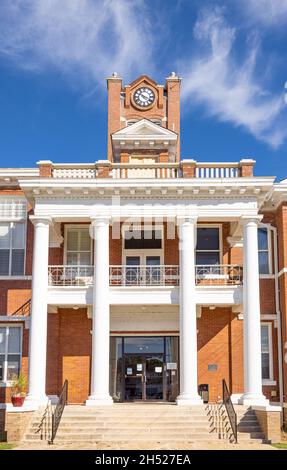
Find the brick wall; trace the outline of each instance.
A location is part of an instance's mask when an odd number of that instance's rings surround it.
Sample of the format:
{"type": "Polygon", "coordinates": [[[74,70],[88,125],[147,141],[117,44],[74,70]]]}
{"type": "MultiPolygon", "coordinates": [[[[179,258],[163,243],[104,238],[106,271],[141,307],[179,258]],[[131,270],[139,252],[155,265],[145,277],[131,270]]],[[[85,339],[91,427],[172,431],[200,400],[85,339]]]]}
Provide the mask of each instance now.
{"type": "Polygon", "coordinates": [[[238,320],[232,312],[230,308],[217,308],[211,311],[207,308],[203,308],[201,318],[197,320],[198,334],[198,384],[208,384],[210,401],[215,402],[222,398],[222,380],[224,377],[231,392],[232,393],[239,393],[243,391],[243,348],[242,321],[238,320]],[[212,371],[208,371],[208,365],[216,365],[218,370],[212,371]],[[236,349],[232,351],[231,343],[235,345],[236,349]]]}
{"type": "Polygon", "coordinates": [[[59,395],[65,378],[69,381],[68,399],[69,403],[82,403],[87,399],[90,388],[91,329],[92,329],[92,322],[87,317],[86,309],[77,309],[79,310],[59,308],[57,313],[49,313],[48,318],[47,366],[46,387],[47,395],[59,395]]]}

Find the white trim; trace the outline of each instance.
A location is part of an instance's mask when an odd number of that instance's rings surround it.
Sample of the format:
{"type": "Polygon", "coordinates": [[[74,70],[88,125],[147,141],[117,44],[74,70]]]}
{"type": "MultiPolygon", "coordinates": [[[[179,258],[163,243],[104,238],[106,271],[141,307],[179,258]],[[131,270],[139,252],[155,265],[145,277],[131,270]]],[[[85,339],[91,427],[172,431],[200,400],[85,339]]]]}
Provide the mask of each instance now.
{"type": "Polygon", "coordinates": [[[279,277],[283,274],[286,274],[287,272],[287,267],[283,267],[279,272],[277,276],[279,277]]]}
{"type": "Polygon", "coordinates": [[[0,326],[2,328],[6,328],[6,333],[5,352],[0,354],[5,356],[4,363],[4,369],[3,374],[4,380],[0,380],[0,384],[3,384],[2,387],[6,385],[7,386],[9,387],[11,385],[11,381],[5,380],[7,376],[7,358],[8,354],[15,355],[19,355],[20,360],[19,363],[19,371],[21,371],[22,361],[22,356],[23,334],[23,326],[24,325],[20,324],[1,323],[0,326]],[[20,328],[20,348],[19,353],[8,353],[8,337],[7,328],[20,328]]]}
{"type": "Polygon", "coordinates": [[[0,315],[0,326],[2,326],[2,322],[8,323],[12,322],[15,323],[20,322],[24,322],[25,324],[25,329],[29,329],[30,323],[30,316],[25,316],[7,315],[0,315]]]}
{"type": "Polygon", "coordinates": [[[277,385],[277,381],[268,379],[262,379],[262,385],[265,386],[275,386],[277,385]]]}
{"type": "MultiPolygon", "coordinates": [[[[267,326],[268,328],[268,338],[269,352],[268,350],[269,356],[269,378],[267,379],[262,379],[262,384],[264,380],[265,380],[269,382],[274,380],[274,376],[273,357],[273,351],[272,324],[271,322],[267,322],[261,321],[260,324],[260,326],[267,326]]],[[[264,354],[264,351],[262,351],[262,346],[261,349],[261,353],[263,352],[264,354]]]]}
{"type": "Polygon", "coordinates": [[[24,275],[14,276],[16,275],[11,276],[5,275],[7,276],[0,276],[0,281],[5,280],[32,280],[32,276],[30,275],[24,275]]]}

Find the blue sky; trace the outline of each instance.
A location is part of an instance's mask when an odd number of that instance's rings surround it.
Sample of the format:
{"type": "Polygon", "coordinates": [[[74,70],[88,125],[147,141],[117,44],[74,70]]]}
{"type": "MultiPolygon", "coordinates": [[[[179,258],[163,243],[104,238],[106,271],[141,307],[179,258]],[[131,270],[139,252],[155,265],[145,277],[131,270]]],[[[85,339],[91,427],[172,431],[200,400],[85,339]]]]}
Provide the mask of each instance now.
{"type": "Polygon", "coordinates": [[[175,71],[182,77],[181,128],[182,158],[193,158],[200,161],[236,161],[242,158],[253,158],[257,161],[256,175],[276,175],[279,180],[287,176],[287,97],[285,101],[287,74],[286,48],[287,38],[287,0],[99,0],[0,0],[0,167],[34,166],[39,159],[50,159],[55,162],[89,162],[106,158],[107,95],[105,78],[115,71],[128,83],[141,74],[148,74],[161,84],[170,72],[175,71]]]}

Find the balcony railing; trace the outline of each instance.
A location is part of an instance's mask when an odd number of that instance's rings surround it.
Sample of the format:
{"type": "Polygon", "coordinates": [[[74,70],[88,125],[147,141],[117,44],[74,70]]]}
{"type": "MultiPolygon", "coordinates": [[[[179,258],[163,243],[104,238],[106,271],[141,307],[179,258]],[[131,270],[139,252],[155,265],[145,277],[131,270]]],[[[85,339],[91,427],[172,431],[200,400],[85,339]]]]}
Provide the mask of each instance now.
{"type": "MultiPolygon", "coordinates": [[[[249,167],[249,173],[253,171],[251,167],[254,162],[247,160],[243,160],[239,162],[197,162],[193,160],[183,160],[179,162],[152,162],[140,163],[136,162],[122,163],[114,163],[106,161],[99,161],[94,163],[68,164],[50,163],[49,169],[51,177],[59,179],[86,179],[113,178],[117,179],[138,178],[159,179],[166,178],[170,179],[185,178],[210,179],[235,178],[246,176],[246,172],[249,167]]],[[[43,168],[47,172],[47,163],[43,168]]],[[[41,162],[39,162],[41,175],[41,162]]]]}
{"type": "MultiPolygon", "coordinates": [[[[109,280],[110,286],[116,287],[125,286],[179,286],[179,266],[173,265],[155,265],[151,266],[143,265],[138,266],[118,265],[111,265],[109,268],[109,280]]],[[[207,285],[242,285],[243,271],[242,266],[236,265],[197,265],[195,268],[195,279],[196,285],[204,286],[207,285]]],[[[93,281],[93,266],[56,265],[49,266],[48,275],[48,281],[50,286],[85,286],[92,285],[93,281]]]]}
{"type": "Polygon", "coordinates": [[[93,266],[63,265],[56,265],[48,267],[48,282],[50,286],[80,286],[92,284],[93,280],[93,266]]]}
{"type": "Polygon", "coordinates": [[[115,265],[110,267],[110,286],[179,286],[179,266],[159,265],[149,266],[145,265],[135,266],[126,266],[115,265]]]}
{"type": "Polygon", "coordinates": [[[241,285],[243,278],[243,270],[242,266],[238,265],[196,265],[195,270],[195,275],[196,285],[241,285]]]}

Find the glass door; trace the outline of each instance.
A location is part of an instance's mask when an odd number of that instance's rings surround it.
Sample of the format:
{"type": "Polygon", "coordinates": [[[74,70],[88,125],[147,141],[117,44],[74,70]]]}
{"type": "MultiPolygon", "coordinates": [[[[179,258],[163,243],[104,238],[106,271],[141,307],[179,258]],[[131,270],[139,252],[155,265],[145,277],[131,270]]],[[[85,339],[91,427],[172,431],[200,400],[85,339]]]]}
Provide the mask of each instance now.
{"type": "Polygon", "coordinates": [[[140,256],[128,256],[127,255],[126,260],[125,285],[140,285],[140,256]]]}
{"type": "Polygon", "coordinates": [[[160,263],[160,256],[146,256],[145,259],[145,265],[147,266],[146,271],[146,284],[149,285],[159,285],[161,284],[161,280],[160,263]]]}
{"type": "Polygon", "coordinates": [[[145,400],[164,400],[164,359],[162,355],[153,355],[151,356],[146,356],[145,359],[145,400]]]}
{"type": "Polygon", "coordinates": [[[125,389],[125,400],[129,401],[142,400],[145,398],[144,387],[144,360],[141,355],[131,354],[126,354],[124,359],[125,389]]]}

